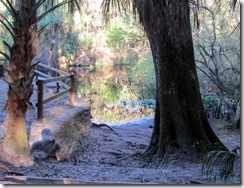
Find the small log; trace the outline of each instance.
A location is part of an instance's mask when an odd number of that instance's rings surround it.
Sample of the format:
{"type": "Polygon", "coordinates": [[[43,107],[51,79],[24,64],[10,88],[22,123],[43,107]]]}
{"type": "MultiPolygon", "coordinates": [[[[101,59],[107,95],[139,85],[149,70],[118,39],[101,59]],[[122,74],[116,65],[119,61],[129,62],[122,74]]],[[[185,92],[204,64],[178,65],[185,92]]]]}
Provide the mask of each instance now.
{"type": "Polygon", "coordinates": [[[13,180],[20,181],[31,181],[35,182],[32,184],[90,184],[90,185],[94,184],[113,185],[138,185],[149,184],[154,184],[152,183],[131,182],[120,182],[102,181],[89,181],[76,179],[64,178],[46,178],[30,176],[5,176],[4,180],[9,181],[15,181],[13,180]]]}

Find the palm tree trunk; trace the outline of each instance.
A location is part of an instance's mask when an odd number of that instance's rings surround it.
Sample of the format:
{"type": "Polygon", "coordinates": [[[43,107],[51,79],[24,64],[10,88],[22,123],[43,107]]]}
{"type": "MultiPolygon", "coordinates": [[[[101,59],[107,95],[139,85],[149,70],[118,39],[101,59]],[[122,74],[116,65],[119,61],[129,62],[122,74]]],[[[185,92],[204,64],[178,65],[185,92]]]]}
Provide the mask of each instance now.
{"type": "Polygon", "coordinates": [[[7,69],[7,77],[6,81],[9,85],[8,98],[5,108],[8,112],[8,116],[7,133],[5,138],[2,144],[2,149],[1,155],[4,161],[8,162],[16,166],[27,166],[33,164],[33,158],[30,153],[29,148],[28,140],[26,130],[26,115],[27,107],[32,105],[29,101],[33,91],[32,83],[32,79],[34,78],[32,62],[35,56],[36,48],[34,42],[36,35],[36,29],[37,23],[35,11],[36,2],[32,0],[24,0],[22,1],[18,1],[17,11],[12,6],[12,15],[16,15],[13,18],[13,46],[8,45],[10,54],[8,58],[9,62],[9,65],[7,69]]]}
{"type": "MultiPolygon", "coordinates": [[[[2,156],[4,157],[4,161],[8,162],[16,166],[28,166],[33,164],[33,158],[31,155],[27,138],[26,125],[26,116],[27,106],[25,105],[19,105],[17,109],[11,108],[9,109],[8,116],[7,132],[2,147],[3,145],[3,151],[2,156]]],[[[13,106],[15,102],[11,99],[15,98],[10,95],[9,96],[9,100],[8,100],[13,106]]],[[[11,91],[8,92],[11,93],[11,91]]]]}

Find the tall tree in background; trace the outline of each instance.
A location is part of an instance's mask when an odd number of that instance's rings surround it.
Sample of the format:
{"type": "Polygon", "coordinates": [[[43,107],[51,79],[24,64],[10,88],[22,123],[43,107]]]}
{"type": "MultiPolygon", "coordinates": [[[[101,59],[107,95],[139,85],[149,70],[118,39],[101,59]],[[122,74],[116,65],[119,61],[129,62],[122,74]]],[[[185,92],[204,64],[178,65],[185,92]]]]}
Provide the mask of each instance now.
{"type": "Polygon", "coordinates": [[[4,41],[3,42],[8,49],[10,53],[0,52],[9,62],[9,65],[5,68],[7,72],[7,78],[5,81],[9,84],[8,99],[5,106],[5,110],[8,110],[8,120],[6,137],[1,145],[1,156],[4,161],[11,163],[16,166],[24,166],[33,164],[33,158],[30,153],[26,129],[26,113],[28,107],[33,108],[31,103],[29,101],[33,91],[32,81],[35,75],[34,72],[35,66],[34,59],[37,54],[37,46],[34,44],[43,30],[41,27],[38,31],[37,24],[42,18],[50,12],[67,2],[63,2],[53,7],[37,17],[37,10],[46,0],[24,0],[12,2],[11,0],[0,0],[0,1],[6,8],[10,12],[13,22],[10,22],[4,15],[0,14],[0,21],[11,35],[14,43],[11,45],[4,41]]]}
{"type": "Polygon", "coordinates": [[[184,0],[180,1],[176,0],[145,0],[123,1],[104,0],[102,6],[105,18],[109,20],[109,12],[112,10],[128,10],[132,6],[134,13],[138,13],[140,22],[149,40],[154,62],[157,86],[156,107],[153,133],[151,139],[147,152],[148,156],[164,159],[163,161],[169,160],[169,156],[176,152],[184,159],[195,161],[208,152],[212,150],[228,150],[219,139],[213,131],[204,112],[203,106],[200,93],[198,80],[195,63],[192,37],[190,19],[190,3],[197,7],[195,1],[184,0]]]}

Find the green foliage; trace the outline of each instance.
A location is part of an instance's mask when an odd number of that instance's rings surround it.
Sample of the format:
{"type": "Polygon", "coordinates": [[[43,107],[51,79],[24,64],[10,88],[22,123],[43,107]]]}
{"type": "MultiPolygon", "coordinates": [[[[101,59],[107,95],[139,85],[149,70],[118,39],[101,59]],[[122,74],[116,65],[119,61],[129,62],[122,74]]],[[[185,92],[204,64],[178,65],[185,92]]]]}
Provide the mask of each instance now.
{"type": "Polygon", "coordinates": [[[80,95],[84,96],[93,96],[93,101],[98,104],[103,103],[101,106],[104,105],[114,105],[118,100],[120,96],[122,89],[122,84],[120,83],[113,82],[113,81],[108,79],[101,82],[92,83],[91,81],[86,82],[82,82],[78,85],[77,89],[77,93],[80,95]]]}
{"type": "Polygon", "coordinates": [[[122,84],[120,83],[115,83],[110,81],[106,81],[104,84],[104,90],[102,91],[104,96],[105,102],[105,104],[110,105],[112,105],[116,103],[120,96],[120,93],[122,89],[122,84]]]}
{"type": "MultiPolygon", "coordinates": [[[[74,21],[72,15],[67,13],[64,13],[64,10],[59,10],[46,17],[41,23],[40,21],[40,27],[48,23],[50,23],[49,24],[45,30],[45,36],[44,40],[50,40],[50,35],[54,35],[58,33],[59,32],[62,38],[63,39],[58,42],[60,42],[59,49],[60,55],[63,56],[70,58],[77,54],[80,50],[91,49],[93,46],[93,40],[91,35],[79,29],[79,26],[74,26],[73,28],[74,21]],[[57,25],[59,29],[54,30],[57,25]]],[[[80,24],[85,24],[81,22],[80,22],[80,24]]]]}
{"type": "Polygon", "coordinates": [[[221,98],[214,93],[204,93],[203,95],[202,93],[202,98],[203,104],[206,110],[207,109],[222,109],[223,111],[222,107],[223,109],[222,105],[223,107],[221,100],[221,98]]]}
{"type": "Polygon", "coordinates": [[[117,51],[120,51],[129,47],[132,48],[136,47],[135,46],[135,43],[139,40],[141,36],[140,37],[139,31],[134,25],[133,27],[129,21],[128,23],[129,17],[126,17],[118,21],[112,21],[111,20],[109,29],[107,32],[107,37],[106,42],[107,46],[113,48],[117,51]]]}
{"type": "Polygon", "coordinates": [[[98,60],[97,67],[98,72],[99,71],[103,71],[105,66],[105,62],[102,60],[98,60]]]}
{"type": "Polygon", "coordinates": [[[115,27],[112,27],[109,31],[106,42],[109,47],[112,47],[116,49],[117,50],[118,50],[124,46],[125,44],[125,40],[127,33],[128,35],[127,31],[122,28],[123,27],[117,26],[113,26],[115,27]]]}
{"type": "Polygon", "coordinates": [[[153,60],[151,54],[148,54],[147,58],[146,59],[139,62],[138,64],[131,68],[131,71],[127,73],[128,79],[128,86],[132,91],[133,93],[137,93],[139,99],[151,99],[149,98],[155,99],[156,95],[156,81],[154,67],[153,60]]]}
{"type": "Polygon", "coordinates": [[[235,153],[230,151],[209,151],[204,157],[204,158],[202,166],[202,175],[205,175],[209,178],[218,176],[222,179],[226,180],[233,176],[234,174],[234,164],[236,157],[240,157],[235,153]]]}
{"type": "Polygon", "coordinates": [[[78,35],[80,35],[76,32],[70,31],[68,33],[67,31],[65,38],[62,40],[61,44],[62,54],[61,54],[62,56],[75,55],[78,49],[78,35]]]}
{"type": "Polygon", "coordinates": [[[129,93],[126,86],[121,83],[123,82],[117,82],[112,79],[108,79],[104,80],[96,80],[96,82],[87,81],[85,80],[79,84],[76,91],[78,95],[83,99],[88,99],[91,104],[92,108],[92,115],[99,121],[103,122],[112,123],[124,121],[146,116],[153,115],[155,107],[155,100],[151,99],[138,100],[138,101],[130,99],[133,98],[133,94],[129,93]]]}
{"type": "MultiPolygon", "coordinates": [[[[203,93],[202,96],[202,101],[206,112],[208,113],[212,113],[213,117],[218,118],[224,118],[226,116],[227,108],[225,104],[222,101],[221,97],[214,93],[203,93]]],[[[235,101],[233,100],[229,100],[230,104],[233,108],[237,105],[235,101]]]]}
{"type": "MultiPolygon", "coordinates": [[[[93,95],[96,101],[99,100],[101,100],[102,103],[107,106],[111,106],[115,104],[119,98],[120,97],[120,93],[122,89],[122,85],[121,83],[117,83],[112,80],[111,80],[107,79],[109,80],[103,80],[105,81],[98,83],[94,83],[92,86],[92,88],[91,92],[96,95],[93,95]]],[[[101,102],[97,102],[99,103],[101,102]]]]}
{"type": "Polygon", "coordinates": [[[136,101],[134,100],[128,101],[124,101],[120,102],[125,106],[130,107],[134,108],[132,107],[139,106],[145,108],[155,109],[156,105],[156,101],[153,99],[143,99],[141,100],[136,101]]]}
{"type": "Polygon", "coordinates": [[[92,36],[91,36],[87,34],[79,34],[78,37],[78,42],[77,40],[78,46],[79,48],[84,50],[85,49],[91,49],[93,46],[93,41],[92,36]]]}
{"type": "Polygon", "coordinates": [[[92,84],[90,80],[85,80],[85,81],[78,83],[76,89],[76,93],[83,98],[86,96],[91,95],[92,91],[93,93],[92,88],[92,84]]]}

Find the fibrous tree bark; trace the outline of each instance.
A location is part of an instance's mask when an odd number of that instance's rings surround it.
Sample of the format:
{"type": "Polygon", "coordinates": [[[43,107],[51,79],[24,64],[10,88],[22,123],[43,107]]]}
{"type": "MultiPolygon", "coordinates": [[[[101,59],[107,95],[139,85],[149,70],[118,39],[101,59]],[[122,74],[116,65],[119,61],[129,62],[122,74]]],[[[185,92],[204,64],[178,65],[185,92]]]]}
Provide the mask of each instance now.
{"type": "Polygon", "coordinates": [[[13,44],[11,46],[4,41],[9,50],[9,55],[2,53],[8,60],[9,64],[7,68],[6,66],[7,76],[6,82],[9,84],[8,99],[5,106],[5,110],[8,110],[8,120],[6,136],[2,144],[2,156],[4,160],[18,166],[25,166],[33,163],[33,158],[30,154],[26,128],[26,114],[28,106],[33,108],[31,103],[29,101],[33,91],[32,82],[33,76],[34,78],[32,61],[35,57],[36,49],[34,45],[34,41],[36,38],[37,25],[36,14],[33,14],[37,2],[29,0],[30,1],[19,1],[17,9],[8,1],[3,3],[10,12],[13,18],[13,23],[8,22],[6,18],[4,21],[8,23],[8,27],[13,39],[13,44]]]}
{"type": "Polygon", "coordinates": [[[34,59],[37,54],[37,48],[36,43],[45,26],[38,30],[37,25],[38,21],[39,21],[50,12],[68,2],[66,1],[58,4],[37,17],[37,10],[46,0],[34,1],[36,0],[24,0],[13,2],[9,0],[0,0],[0,1],[10,13],[13,21],[9,21],[4,15],[0,14],[0,22],[11,35],[14,43],[11,45],[4,41],[3,42],[8,49],[9,53],[7,53],[0,51],[0,53],[7,59],[9,63],[7,67],[5,67],[7,74],[7,78],[5,81],[9,84],[8,99],[5,105],[5,110],[8,110],[7,132],[1,147],[1,155],[2,159],[16,166],[27,166],[33,164],[33,158],[30,153],[26,127],[26,113],[28,107],[33,109],[30,99],[33,89],[32,81],[35,75],[34,71],[37,64],[34,59]]]}

